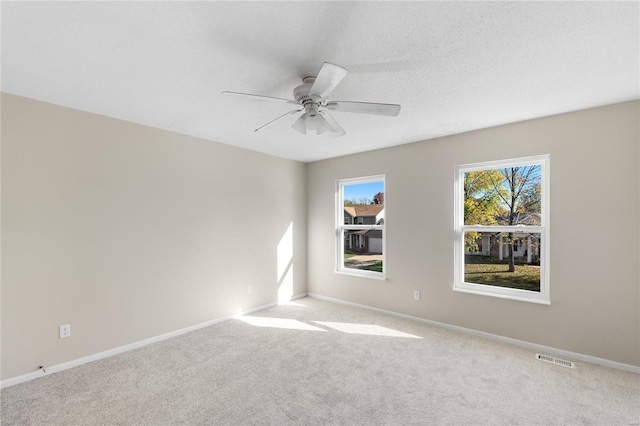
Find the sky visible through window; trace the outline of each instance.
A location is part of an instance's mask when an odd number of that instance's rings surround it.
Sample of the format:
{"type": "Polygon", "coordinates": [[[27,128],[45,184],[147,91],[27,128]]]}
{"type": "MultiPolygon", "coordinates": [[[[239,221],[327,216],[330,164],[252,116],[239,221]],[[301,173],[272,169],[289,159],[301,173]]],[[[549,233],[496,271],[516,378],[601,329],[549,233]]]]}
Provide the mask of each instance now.
{"type": "Polygon", "coordinates": [[[384,193],[384,181],[378,181],[376,182],[371,182],[358,184],[348,185],[344,185],[344,200],[354,200],[358,201],[362,199],[366,199],[373,200],[374,195],[380,192],[384,193]]]}

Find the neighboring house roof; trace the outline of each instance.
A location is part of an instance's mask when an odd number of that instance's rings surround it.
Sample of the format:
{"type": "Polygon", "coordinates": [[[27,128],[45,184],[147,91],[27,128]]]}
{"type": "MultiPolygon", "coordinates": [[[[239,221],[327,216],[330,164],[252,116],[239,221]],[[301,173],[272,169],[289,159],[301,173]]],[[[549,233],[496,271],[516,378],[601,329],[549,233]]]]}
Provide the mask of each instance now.
{"type": "Polygon", "coordinates": [[[353,217],[354,216],[356,215],[355,210],[355,208],[351,206],[345,206],[344,209],[345,213],[346,212],[353,217]]]}
{"type": "Polygon", "coordinates": [[[363,205],[345,206],[344,210],[352,216],[377,216],[384,208],[384,204],[373,204],[369,205],[363,205]]]}

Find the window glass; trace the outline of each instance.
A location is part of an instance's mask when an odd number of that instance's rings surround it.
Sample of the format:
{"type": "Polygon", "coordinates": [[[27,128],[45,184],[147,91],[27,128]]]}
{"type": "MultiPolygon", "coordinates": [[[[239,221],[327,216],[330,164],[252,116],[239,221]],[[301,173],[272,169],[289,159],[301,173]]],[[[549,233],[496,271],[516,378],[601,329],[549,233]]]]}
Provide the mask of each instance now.
{"type": "Polygon", "coordinates": [[[541,233],[518,232],[514,233],[500,232],[465,232],[464,277],[464,282],[525,290],[535,292],[540,292],[540,255],[541,233]],[[509,259],[511,247],[513,247],[514,262],[512,271],[510,271],[509,259]]]}
{"type": "Polygon", "coordinates": [[[366,178],[348,179],[338,181],[338,193],[337,214],[339,218],[338,223],[343,225],[337,230],[338,240],[338,251],[337,268],[339,272],[353,273],[366,276],[382,276],[384,272],[384,245],[385,232],[384,228],[385,206],[384,202],[385,188],[384,175],[366,178]],[[352,217],[353,221],[346,218],[352,217]]]}
{"type": "Polygon", "coordinates": [[[464,225],[541,225],[541,197],[542,193],[541,180],[541,164],[529,165],[469,171],[464,172],[463,180],[464,210],[464,225]]]}
{"type": "Polygon", "coordinates": [[[549,304],[548,253],[548,181],[549,160],[548,155],[518,159],[456,166],[456,197],[455,218],[456,224],[455,275],[454,290],[464,291],[549,304]]]}

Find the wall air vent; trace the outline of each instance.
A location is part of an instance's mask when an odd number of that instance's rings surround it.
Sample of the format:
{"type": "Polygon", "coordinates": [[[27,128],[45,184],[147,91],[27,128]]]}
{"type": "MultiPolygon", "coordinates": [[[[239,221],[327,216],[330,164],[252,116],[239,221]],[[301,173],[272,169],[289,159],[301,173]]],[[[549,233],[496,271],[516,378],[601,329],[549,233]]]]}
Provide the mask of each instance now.
{"type": "Polygon", "coordinates": [[[542,361],[552,363],[566,367],[573,368],[575,368],[575,363],[571,361],[561,359],[546,355],[536,353],[535,358],[542,361]]]}

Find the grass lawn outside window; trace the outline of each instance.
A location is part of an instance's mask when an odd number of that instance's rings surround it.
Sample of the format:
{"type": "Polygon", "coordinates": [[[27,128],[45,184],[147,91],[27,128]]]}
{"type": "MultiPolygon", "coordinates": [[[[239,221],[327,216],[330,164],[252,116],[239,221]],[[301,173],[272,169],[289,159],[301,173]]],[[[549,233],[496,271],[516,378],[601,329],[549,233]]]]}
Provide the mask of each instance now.
{"type": "Polygon", "coordinates": [[[509,266],[506,260],[501,261],[490,258],[485,258],[477,256],[466,256],[464,278],[466,282],[503,287],[540,292],[540,265],[520,264],[516,263],[514,273],[509,272],[509,266]]]}

